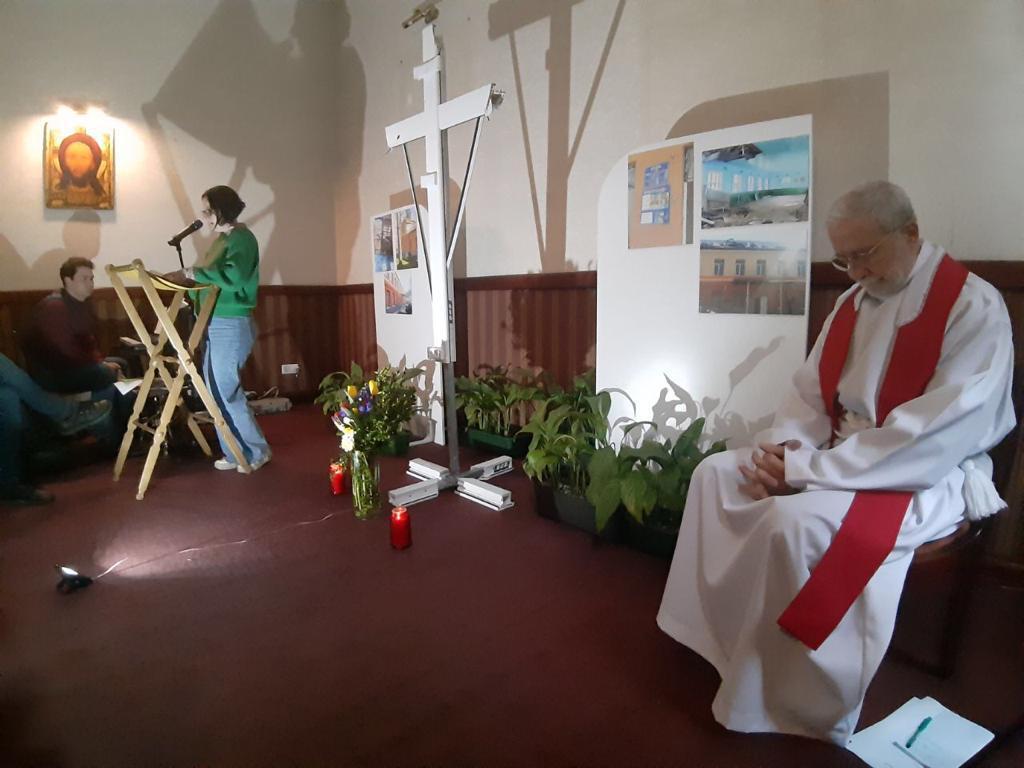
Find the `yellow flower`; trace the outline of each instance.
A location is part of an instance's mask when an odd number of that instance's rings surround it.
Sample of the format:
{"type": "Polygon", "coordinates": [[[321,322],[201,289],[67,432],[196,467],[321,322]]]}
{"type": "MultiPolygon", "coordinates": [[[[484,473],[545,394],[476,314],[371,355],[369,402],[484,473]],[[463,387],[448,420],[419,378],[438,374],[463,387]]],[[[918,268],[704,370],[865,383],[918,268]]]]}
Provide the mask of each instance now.
{"type": "Polygon", "coordinates": [[[354,385],[348,385],[346,388],[346,392],[351,399],[355,399],[358,394],[358,388],[354,385]]]}
{"type": "Polygon", "coordinates": [[[375,379],[371,379],[368,383],[369,393],[370,391],[371,396],[376,396],[379,391],[377,383],[375,379]]]}

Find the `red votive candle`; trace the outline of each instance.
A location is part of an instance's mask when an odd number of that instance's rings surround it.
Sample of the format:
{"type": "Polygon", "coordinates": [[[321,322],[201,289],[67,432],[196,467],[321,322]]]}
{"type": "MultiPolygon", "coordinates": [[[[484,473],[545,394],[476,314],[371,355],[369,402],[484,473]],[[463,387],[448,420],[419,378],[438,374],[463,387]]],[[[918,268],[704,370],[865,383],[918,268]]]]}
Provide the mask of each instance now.
{"type": "Polygon", "coordinates": [[[341,494],[344,488],[345,466],[340,463],[333,463],[329,465],[329,474],[332,494],[336,496],[341,494]]]}
{"type": "Polygon", "coordinates": [[[398,506],[392,510],[390,524],[390,538],[392,547],[399,550],[407,548],[411,545],[411,527],[410,518],[406,507],[402,506],[398,506]]]}

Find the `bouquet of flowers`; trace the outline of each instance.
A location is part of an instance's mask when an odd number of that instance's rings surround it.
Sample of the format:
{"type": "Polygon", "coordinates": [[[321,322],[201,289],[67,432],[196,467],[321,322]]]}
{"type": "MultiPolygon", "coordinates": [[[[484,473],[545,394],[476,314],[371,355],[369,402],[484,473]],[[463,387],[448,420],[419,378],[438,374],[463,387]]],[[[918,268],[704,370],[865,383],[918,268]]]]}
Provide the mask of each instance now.
{"type": "Polygon", "coordinates": [[[395,437],[412,417],[418,397],[412,380],[424,373],[422,369],[398,369],[385,366],[367,379],[360,365],[353,363],[351,371],[328,374],[321,383],[317,401],[331,418],[338,431],[343,455],[349,455],[355,450],[371,455],[377,454],[383,446],[395,437]]]}
{"type": "Polygon", "coordinates": [[[340,445],[343,452],[350,455],[354,449],[373,454],[384,441],[379,440],[380,430],[373,430],[373,422],[376,416],[374,412],[374,401],[380,391],[375,379],[371,379],[364,385],[348,384],[344,390],[347,402],[339,404],[338,409],[332,416],[332,420],[341,437],[340,445]]]}

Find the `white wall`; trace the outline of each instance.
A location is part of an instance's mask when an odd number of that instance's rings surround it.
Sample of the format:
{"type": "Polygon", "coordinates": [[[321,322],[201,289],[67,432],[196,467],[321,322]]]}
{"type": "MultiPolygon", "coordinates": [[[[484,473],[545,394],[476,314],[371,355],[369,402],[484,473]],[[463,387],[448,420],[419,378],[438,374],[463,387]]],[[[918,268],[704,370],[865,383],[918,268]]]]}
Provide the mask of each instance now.
{"type": "MultiPolygon", "coordinates": [[[[99,264],[141,256],[159,269],[174,265],[166,238],[194,215],[198,192],[215,183],[237,180],[252,215],[267,211],[256,224],[266,258],[264,281],[293,284],[370,282],[368,213],[394,207],[391,198],[407,189],[401,154],[386,154],[383,127],[422,108],[420,90],[410,71],[419,59],[419,31],[399,26],[415,3],[396,0],[177,0],[6,0],[0,4],[0,141],[7,161],[0,193],[0,290],[51,286],[64,255],[97,248],[99,264]],[[41,127],[61,98],[103,102],[117,127],[117,198],[115,211],[78,219],[42,208],[41,127]],[[141,109],[156,100],[159,114],[156,133],[141,109]]],[[[964,258],[1024,258],[1015,221],[1024,171],[1024,154],[1016,150],[1024,115],[1024,4],[1017,0],[901,0],[897,2],[835,2],[831,0],[625,0],[571,168],[564,170],[620,0],[442,0],[439,24],[449,61],[448,92],[453,96],[491,80],[507,91],[506,102],[484,130],[467,220],[468,276],[593,268],[596,264],[598,192],[612,164],[631,148],[663,140],[682,116],[708,101],[785,86],[887,72],[889,177],[908,187],[928,236],[964,258]],[[550,90],[548,62],[568,79],[550,90]]],[[[452,167],[459,182],[470,139],[468,126],[452,137],[452,167]]]]}
{"type": "MultiPolygon", "coordinates": [[[[619,0],[586,0],[579,2],[444,0],[438,23],[448,52],[448,95],[457,95],[491,79],[507,92],[506,101],[485,130],[472,188],[467,226],[468,276],[595,267],[598,191],[612,164],[632,148],[663,139],[682,114],[707,101],[784,86],[879,72],[889,73],[889,177],[907,188],[918,210],[926,234],[963,258],[1024,259],[1015,220],[1024,172],[1024,154],[1015,150],[1024,116],[1024,4],[1017,0],[902,0],[898,2],[835,2],[831,0],[782,0],[770,3],[751,0],[627,0],[568,180],[565,249],[542,260],[524,140],[529,136],[541,223],[545,225],[549,102],[547,57],[550,22],[542,17],[514,34],[524,98],[518,99],[509,35],[489,40],[489,15],[512,3],[524,17],[534,9],[571,8],[571,42],[559,39],[553,56],[568,54],[571,71],[567,123],[558,134],[575,135],[619,0]]],[[[352,0],[353,42],[366,72],[368,95],[360,199],[365,210],[381,208],[388,195],[405,186],[401,156],[384,156],[383,125],[421,109],[419,86],[410,75],[418,60],[419,36],[399,26],[411,4],[352,0]]],[[[369,280],[369,265],[358,261],[346,272],[339,268],[348,283],[369,280]]],[[[453,169],[460,169],[469,140],[462,136],[452,142],[453,169]]],[[[356,252],[367,253],[368,232],[362,227],[356,252]]]]}
{"type": "MultiPolygon", "coordinates": [[[[710,313],[700,311],[701,244],[703,239],[757,239],[806,243],[810,221],[701,229],[700,219],[703,201],[703,153],[712,149],[813,134],[811,117],[800,116],[704,133],[634,149],[632,154],[692,142],[694,161],[694,190],[682,205],[693,222],[693,243],[655,247],[629,249],[627,156],[621,157],[605,178],[600,194],[598,227],[600,260],[597,285],[596,388],[612,391],[611,440],[622,440],[621,421],[654,421],[659,437],[674,440],[698,417],[706,418],[704,436],[707,441],[726,440],[731,448],[750,444],[752,436],[769,426],[794,371],[806,357],[808,315],[710,313]],[[627,392],[631,402],[616,392],[627,392]]],[[[643,189],[643,166],[657,161],[638,161],[636,187],[643,189]]],[[[680,207],[678,199],[672,199],[673,209],[680,207]]],[[[809,179],[812,196],[815,188],[813,178],[809,179]]]]}
{"type": "MultiPolygon", "coordinates": [[[[234,184],[248,204],[246,212],[262,244],[264,283],[335,283],[337,278],[334,212],[335,176],[346,154],[337,148],[339,132],[337,74],[343,19],[336,6],[307,0],[207,1],[164,3],[153,0],[15,0],[0,4],[2,94],[0,98],[0,144],[6,148],[4,182],[0,189],[0,291],[57,286],[57,266],[71,253],[96,258],[98,264],[122,263],[138,257],[157,270],[176,267],[176,255],[164,242],[198,214],[200,192],[216,184],[234,184]],[[115,129],[115,210],[106,212],[47,210],[43,205],[41,160],[44,123],[53,116],[59,102],[102,104],[115,129]]],[[[206,243],[194,236],[184,246],[187,264],[206,243]]],[[[98,271],[98,283],[105,284],[106,275],[98,271]]]]}

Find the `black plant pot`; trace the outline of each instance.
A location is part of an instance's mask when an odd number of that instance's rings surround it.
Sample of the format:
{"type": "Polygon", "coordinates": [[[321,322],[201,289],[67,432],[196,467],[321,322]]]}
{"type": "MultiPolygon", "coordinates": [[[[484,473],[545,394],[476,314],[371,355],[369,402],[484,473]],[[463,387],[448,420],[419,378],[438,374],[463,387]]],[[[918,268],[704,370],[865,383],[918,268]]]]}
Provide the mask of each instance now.
{"type": "Polygon", "coordinates": [[[576,496],[554,488],[552,494],[557,520],[568,525],[585,531],[606,541],[613,542],[621,542],[620,522],[621,514],[617,510],[608,521],[602,531],[597,530],[595,507],[584,497],[576,496]]]}
{"type": "Polygon", "coordinates": [[[674,553],[678,536],[678,528],[663,528],[655,525],[638,523],[628,512],[621,515],[624,521],[623,530],[625,544],[642,552],[666,559],[671,559],[674,553]]]}
{"type": "Polygon", "coordinates": [[[378,452],[380,455],[395,456],[400,456],[405,455],[408,451],[412,436],[409,432],[403,431],[394,435],[385,443],[381,446],[378,452]]]}
{"type": "Polygon", "coordinates": [[[515,458],[523,458],[527,453],[531,438],[530,434],[518,433],[512,437],[487,432],[470,427],[467,431],[467,438],[470,445],[498,455],[505,455],[515,458]]]}
{"type": "Polygon", "coordinates": [[[539,516],[551,520],[557,520],[558,516],[554,501],[553,490],[550,486],[541,484],[533,480],[530,480],[534,490],[534,496],[535,510],[539,516]]]}

